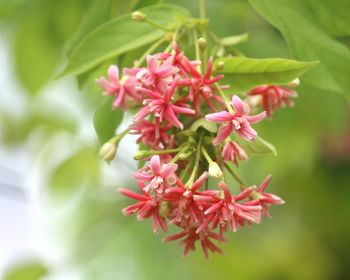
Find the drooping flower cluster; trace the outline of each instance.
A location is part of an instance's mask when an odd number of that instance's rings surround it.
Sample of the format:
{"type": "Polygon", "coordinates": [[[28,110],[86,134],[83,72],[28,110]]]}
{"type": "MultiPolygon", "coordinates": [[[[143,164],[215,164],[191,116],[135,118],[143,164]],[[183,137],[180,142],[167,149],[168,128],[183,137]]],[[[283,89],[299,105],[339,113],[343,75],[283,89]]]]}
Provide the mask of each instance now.
{"type": "Polygon", "coordinates": [[[270,205],[284,204],[283,200],[276,195],[264,192],[271,178],[269,175],[258,188],[254,186],[248,187],[236,176],[235,169],[239,167],[239,161],[247,160],[251,151],[245,149],[247,141],[254,145],[258,134],[253,125],[261,121],[267,116],[271,117],[272,111],[287,104],[291,105],[290,97],[295,95],[288,89],[277,86],[261,86],[250,91],[245,102],[238,95],[233,95],[230,103],[227,86],[218,84],[224,76],[214,74],[216,70],[211,57],[207,62],[205,70],[200,60],[189,60],[174,42],[172,51],[146,56],[146,63],[145,67],[123,68],[123,77],[120,79],[118,67],[112,64],[108,71],[108,79],[100,78],[98,82],[107,94],[116,97],[112,107],[119,107],[124,111],[135,107],[139,111],[134,115],[133,122],[126,131],[112,139],[107,144],[116,143],[127,133],[138,136],[136,141],[142,148],[134,155],[135,160],[150,161],[134,174],[139,190],[135,192],[125,188],[118,189],[121,193],[137,202],[122,210],[125,215],[136,214],[137,220],[152,219],[154,234],[161,229],[166,233],[169,223],[180,228],[179,233],[165,237],[164,241],[180,240],[186,254],[195,249],[198,242],[206,256],[211,252],[223,253],[218,244],[226,241],[224,234],[228,231],[234,232],[246,225],[260,223],[262,215],[269,217],[268,209],[270,205]],[[231,191],[235,186],[229,181],[230,176],[238,182],[238,190],[236,194],[231,191]],[[251,115],[252,109],[256,110],[260,106],[264,109],[259,113],[251,115]]]}

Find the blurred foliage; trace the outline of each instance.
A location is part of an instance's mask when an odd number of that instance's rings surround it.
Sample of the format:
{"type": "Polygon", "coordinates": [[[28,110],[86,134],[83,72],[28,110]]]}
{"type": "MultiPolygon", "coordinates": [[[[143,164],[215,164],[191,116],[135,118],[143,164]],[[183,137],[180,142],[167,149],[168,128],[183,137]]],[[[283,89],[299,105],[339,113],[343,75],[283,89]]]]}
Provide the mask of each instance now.
{"type": "Polygon", "coordinates": [[[39,262],[35,262],[31,261],[31,262],[19,264],[10,268],[10,269],[6,274],[4,278],[4,280],[38,280],[43,279],[44,276],[48,274],[48,269],[39,262]]]}
{"type": "MultiPolygon", "coordinates": [[[[109,64],[116,63],[127,66],[140,57],[150,45],[146,45],[119,57],[114,57],[79,76],[76,87],[67,79],[69,95],[78,100],[78,114],[72,114],[61,104],[49,105],[41,99],[54,75],[62,68],[65,58],[63,53],[70,55],[80,40],[101,24],[134,8],[138,9],[161,1],[143,0],[124,1],[66,0],[1,0],[0,5],[0,30],[5,33],[4,39],[11,49],[11,61],[14,65],[16,77],[22,86],[27,109],[18,116],[6,108],[0,109],[1,145],[22,147],[34,141],[36,149],[31,150],[34,160],[43,147],[47,150],[42,165],[47,174],[48,198],[65,197],[62,201],[53,203],[53,207],[60,209],[73,202],[73,206],[64,212],[64,223],[57,223],[57,235],[66,242],[68,257],[64,265],[78,268],[82,279],[214,279],[318,279],[347,279],[349,274],[350,226],[348,215],[350,208],[350,152],[348,146],[350,135],[350,108],[344,97],[333,92],[339,92],[349,96],[350,83],[349,42],[349,0],[296,0],[249,0],[222,1],[207,0],[207,11],[212,29],[221,37],[249,33],[249,42],[240,42],[240,51],[249,57],[264,58],[268,57],[295,58],[305,61],[320,60],[320,64],[303,77],[295,107],[275,113],[273,121],[259,124],[257,128],[263,138],[273,142],[278,151],[278,157],[252,156],[250,163],[242,163],[240,173],[247,184],[257,184],[270,172],[274,175],[270,192],[276,192],[288,202],[272,212],[274,216],[273,221],[265,219],[261,225],[231,235],[231,243],[225,246],[226,256],[213,256],[208,262],[197,252],[184,259],[177,244],[162,244],[151,232],[149,221],[141,222],[123,217],[120,210],[129,203],[113,192],[117,186],[134,186],[135,182],[126,180],[127,174],[115,163],[109,167],[126,175],[117,182],[106,182],[97,153],[99,144],[110,138],[121,120],[120,111],[106,111],[110,117],[95,115],[95,125],[108,127],[88,141],[82,131],[83,123],[92,122],[95,108],[109,105],[110,99],[102,99],[94,79],[106,73],[109,64]],[[64,146],[57,145],[63,140],[69,143],[64,146]]],[[[11,269],[6,279],[36,279],[49,272],[40,264],[34,263],[11,269]]],[[[194,16],[198,15],[197,1],[174,0],[169,2],[188,8],[194,16]]],[[[183,39],[189,46],[192,41],[183,39]]]]}

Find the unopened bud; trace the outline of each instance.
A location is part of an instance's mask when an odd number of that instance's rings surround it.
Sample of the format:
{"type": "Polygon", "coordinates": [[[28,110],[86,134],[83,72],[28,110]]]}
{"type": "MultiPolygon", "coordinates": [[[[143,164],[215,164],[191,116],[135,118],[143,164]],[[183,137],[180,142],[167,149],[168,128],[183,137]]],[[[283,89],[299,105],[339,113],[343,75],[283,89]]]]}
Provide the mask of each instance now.
{"type": "Polygon", "coordinates": [[[201,37],[202,38],[199,38],[197,42],[199,47],[199,49],[204,50],[207,46],[207,42],[205,38],[201,37]]]}
{"type": "Polygon", "coordinates": [[[139,11],[136,11],[131,14],[132,19],[138,22],[142,22],[145,21],[146,17],[147,16],[143,13],[139,11]]]}
{"type": "Polygon", "coordinates": [[[296,87],[300,85],[300,81],[299,78],[297,78],[287,84],[288,86],[292,87],[296,87]]]}
{"type": "Polygon", "coordinates": [[[223,174],[219,166],[216,162],[211,162],[209,165],[209,175],[215,178],[221,178],[223,174]]]}
{"type": "Polygon", "coordinates": [[[101,148],[99,152],[99,156],[105,161],[109,163],[111,161],[115,158],[117,150],[117,148],[116,144],[110,142],[106,142],[101,148]]]}
{"type": "Polygon", "coordinates": [[[147,151],[141,150],[140,150],[136,152],[133,157],[135,160],[139,160],[143,159],[148,156],[147,151]]]}
{"type": "Polygon", "coordinates": [[[216,67],[216,70],[222,70],[223,69],[225,65],[224,61],[220,61],[220,63],[219,61],[216,67]]]}

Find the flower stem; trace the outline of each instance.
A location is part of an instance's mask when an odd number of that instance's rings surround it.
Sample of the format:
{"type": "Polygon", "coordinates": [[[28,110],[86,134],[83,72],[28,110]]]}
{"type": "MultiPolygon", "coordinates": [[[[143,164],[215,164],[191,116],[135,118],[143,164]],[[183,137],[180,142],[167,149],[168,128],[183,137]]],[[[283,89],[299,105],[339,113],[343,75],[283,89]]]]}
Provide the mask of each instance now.
{"type": "Polygon", "coordinates": [[[136,62],[134,65],[135,68],[139,67],[144,61],[147,55],[154,52],[164,41],[166,41],[167,36],[165,36],[150,46],[142,55],[136,62]]]}
{"type": "Polygon", "coordinates": [[[129,128],[126,129],[109,140],[108,142],[110,142],[115,144],[122,139],[122,138],[128,134],[129,130],[129,128]]]}
{"type": "Polygon", "coordinates": [[[180,151],[184,148],[183,147],[179,147],[179,148],[163,150],[141,150],[137,151],[134,155],[134,159],[137,160],[139,160],[145,158],[149,156],[156,155],[160,155],[164,154],[175,153],[180,151]]]}
{"type": "Polygon", "coordinates": [[[215,85],[220,95],[223,99],[225,103],[227,110],[232,114],[234,114],[234,111],[224,91],[223,91],[218,83],[215,83],[215,85]]]}
{"type": "Polygon", "coordinates": [[[173,163],[177,162],[177,161],[181,156],[183,153],[187,151],[190,147],[190,145],[188,144],[184,146],[177,154],[174,158],[173,157],[169,163],[173,163]]]}
{"type": "Polygon", "coordinates": [[[245,183],[244,185],[244,182],[239,178],[228,164],[224,163],[225,168],[226,168],[236,181],[244,188],[246,188],[247,187],[245,183]]]}
{"type": "Polygon", "coordinates": [[[193,185],[195,178],[196,177],[199,166],[200,156],[201,152],[201,148],[202,144],[203,134],[200,135],[200,136],[198,145],[196,155],[195,161],[195,165],[191,175],[189,179],[186,183],[185,186],[187,186],[189,189],[193,185]]]}
{"type": "Polygon", "coordinates": [[[206,18],[206,11],[205,0],[199,0],[199,10],[200,18],[206,18]]]}
{"type": "Polygon", "coordinates": [[[201,148],[202,153],[207,161],[209,165],[210,164],[214,161],[210,158],[210,157],[208,153],[204,147],[203,144],[201,148]]]}

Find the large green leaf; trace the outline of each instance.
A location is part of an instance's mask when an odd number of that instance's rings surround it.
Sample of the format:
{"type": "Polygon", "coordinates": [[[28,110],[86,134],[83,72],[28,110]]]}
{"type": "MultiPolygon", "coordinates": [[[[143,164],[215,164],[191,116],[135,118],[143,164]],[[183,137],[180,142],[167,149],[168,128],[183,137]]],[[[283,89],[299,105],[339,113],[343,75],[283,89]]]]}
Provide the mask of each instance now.
{"type": "Polygon", "coordinates": [[[52,76],[57,62],[58,54],[57,50],[54,45],[52,39],[49,35],[48,20],[47,14],[48,10],[45,5],[44,13],[40,13],[34,9],[29,9],[23,18],[23,20],[17,30],[14,47],[15,57],[15,64],[18,75],[23,85],[28,92],[33,94],[37,93],[52,76]]]}
{"type": "MultiPolygon", "coordinates": [[[[329,34],[333,36],[350,36],[350,19],[349,15],[350,9],[350,0],[321,0],[323,1],[315,0],[305,0],[304,2],[309,4],[310,8],[324,30],[329,34]]],[[[310,14],[305,15],[309,16],[310,14]]]]}
{"type": "Polygon", "coordinates": [[[243,141],[240,143],[242,147],[249,155],[253,155],[255,154],[259,155],[260,154],[272,154],[276,156],[277,156],[277,151],[274,145],[268,142],[260,137],[258,137],[253,141],[243,141]]]}
{"type": "Polygon", "coordinates": [[[281,59],[257,59],[242,57],[227,57],[216,60],[216,64],[224,61],[224,67],[216,72],[224,74],[224,78],[223,83],[226,83],[232,86],[232,90],[236,92],[245,91],[255,86],[266,84],[283,84],[289,82],[305,73],[309,69],[317,64],[317,62],[302,62],[293,60],[281,59]]]}
{"type": "MultiPolygon", "coordinates": [[[[314,86],[324,89],[345,94],[346,96],[350,97],[350,51],[346,47],[329,36],[322,28],[314,15],[314,6],[310,5],[310,0],[250,0],[250,2],[255,9],[273,25],[278,28],[286,39],[295,58],[302,60],[319,60],[321,65],[305,75],[305,81],[314,86]]],[[[324,1],[316,1],[319,6],[318,11],[323,11],[327,9],[324,1]]],[[[340,0],[334,0],[331,5],[338,5],[340,0]]],[[[332,18],[337,17],[337,14],[332,14],[332,18]]],[[[325,2],[329,5],[329,1],[325,2]]]]}
{"type": "Polygon", "coordinates": [[[70,56],[73,50],[83,38],[95,28],[101,24],[109,19],[110,13],[110,4],[111,0],[93,0],[90,5],[81,22],[78,28],[68,41],[66,42],[65,49],[67,56],[70,56]]]}
{"type": "Polygon", "coordinates": [[[120,124],[123,118],[123,111],[119,108],[112,110],[113,97],[104,97],[98,106],[95,112],[93,119],[95,130],[101,144],[106,142],[115,135],[116,130],[120,124]]]}
{"type": "Polygon", "coordinates": [[[5,274],[3,279],[6,280],[38,280],[42,279],[48,274],[48,270],[47,269],[44,265],[39,262],[33,261],[26,263],[18,264],[10,268],[5,274]]]}
{"type": "MultiPolygon", "coordinates": [[[[68,64],[66,68],[61,75],[80,74],[92,68],[102,62],[106,60],[155,41],[165,35],[165,31],[160,29],[156,29],[145,22],[141,23],[132,20],[130,14],[125,15],[109,21],[97,28],[84,38],[71,54],[68,64]]],[[[169,28],[176,28],[189,14],[186,9],[173,5],[156,5],[139,10],[145,13],[151,19],[156,21],[163,26],[169,28]]]]}
{"type": "Polygon", "coordinates": [[[67,159],[57,166],[57,167],[53,172],[51,176],[49,185],[51,190],[56,193],[65,195],[70,194],[75,191],[82,187],[96,187],[98,183],[99,179],[99,165],[98,152],[94,148],[88,147],[84,147],[67,159]]]}

